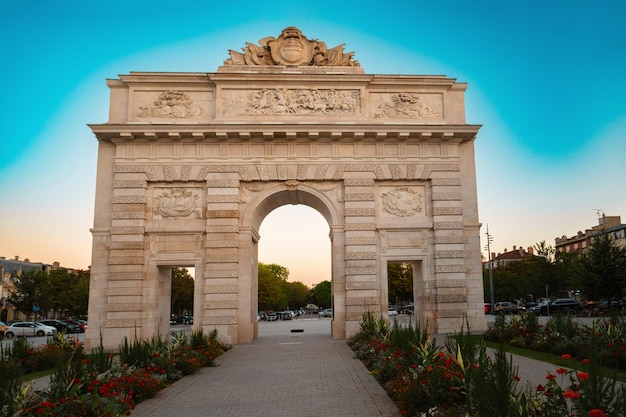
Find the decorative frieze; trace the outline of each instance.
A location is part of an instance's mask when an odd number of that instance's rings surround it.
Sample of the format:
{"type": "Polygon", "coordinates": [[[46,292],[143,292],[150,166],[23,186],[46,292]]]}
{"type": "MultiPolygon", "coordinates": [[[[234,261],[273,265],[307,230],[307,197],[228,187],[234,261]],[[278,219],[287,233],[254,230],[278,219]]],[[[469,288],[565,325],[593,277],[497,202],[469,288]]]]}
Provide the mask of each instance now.
{"type": "Polygon", "coordinates": [[[108,328],[141,328],[141,320],[123,319],[109,319],[105,321],[105,327],[108,328]]]}
{"type": "Polygon", "coordinates": [[[115,204],[145,204],[146,202],[146,196],[144,195],[123,195],[121,196],[113,196],[112,199],[112,203],[115,204]]]}
{"type": "Polygon", "coordinates": [[[208,279],[219,278],[237,278],[238,274],[237,270],[205,270],[204,274],[204,278],[208,279]]]}
{"type": "Polygon", "coordinates": [[[432,195],[432,200],[435,201],[461,201],[462,199],[462,194],[458,192],[434,192],[432,195]]]}
{"type": "Polygon", "coordinates": [[[238,293],[238,286],[236,285],[208,285],[204,287],[204,294],[234,294],[238,293]]]}
{"type": "Polygon", "coordinates": [[[143,276],[142,272],[113,272],[109,273],[109,280],[114,281],[127,281],[142,280],[143,276]]]}
{"type": "Polygon", "coordinates": [[[135,188],[143,189],[147,188],[147,181],[143,180],[117,180],[113,182],[113,189],[135,188]]]}
{"type": "Polygon", "coordinates": [[[205,246],[207,248],[237,248],[239,245],[237,240],[207,240],[205,246]]]}
{"type": "Polygon", "coordinates": [[[211,219],[218,218],[238,218],[240,214],[239,210],[207,210],[206,214],[207,218],[211,219]]]}
{"type": "Polygon", "coordinates": [[[239,203],[240,199],[239,195],[228,194],[226,195],[218,195],[210,194],[206,196],[207,203],[239,203]]]}
{"type": "Polygon", "coordinates": [[[238,261],[238,255],[236,254],[232,254],[230,255],[217,255],[207,256],[206,259],[207,263],[237,263],[238,261]]]}
{"type": "Polygon", "coordinates": [[[352,267],[354,268],[346,268],[345,271],[346,276],[351,275],[374,275],[378,274],[376,268],[358,268],[352,267]]]}
{"type": "Polygon", "coordinates": [[[110,303],[108,304],[107,305],[107,311],[110,312],[119,312],[142,311],[143,307],[141,304],[137,303],[110,303]]]}
{"type": "Polygon", "coordinates": [[[465,273],[466,271],[465,265],[438,265],[436,266],[435,267],[435,272],[438,273],[465,273]]]}
{"type": "Polygon", "coordinates": [[[436,230],[454,230],[458,229],[462,230],[464,226],[463,222],[435,222],[432,227],[436,230]]]}
{"type": "Polygon", "coordinates": [[[145,228],[140,226],[117,226],[111,228],[111,234],[114,235],[143,235],[145,230],[145,228]]]}
{"type": "Polygon", "coordinates": [[[430,183],[434,186],[460,186],[461,182],[460,178],[432,178],[430,183]]]}
{"type": "Polygon", "coordinates": [[[206,179],[206,184],[207,188],[238,188],[240,183],[240,181],[235,179],[208,179],[207,181],[206,179]]]}
{"type": "Polygon", "coordinates": [[[458,215],[462,215],[463,213],[463,208],[461,207],[433,207],[432,212],[433,210],[433,216],[441,216],[458,215]]]}
{"type": "Polygon", "coordinates": [[[467,310],[459,309],[452,309],[448,310],[440,309],[438,311],[438,315],[439,319],[450,318],[463,318],[467,316],[467,310]]]}
{"type": "Polygon", "coordinates": [[[106,291],[107,296],[139,296],[143,295],[143,290],[139,287],[133,287],[129,288],[125,287],[115,287],[113,288],[108,288],[106,291]]]}
{"type": "Polygon", "coordinates": [[[457,279],[441,279],[436,281],[436,287],[439,288],[465,288],[467,284],[465,280],[457,279]]]}
{"type": "Polygon", "coordinates": [[[118,219],[122,220],[131,219],[145,219],[145,212],[143,211],[115,211],[111,213],[111,218],[115,220],[118,219]]]}
{"type": "Polygon", "coordinates": [[[377,290],[378,288],[378,283],[376,282],[371,281],[367,281],[365,282],[347,282],[345,286],[346,290],[377,290]]]}
{"type": "Polygon", "coordinates": [[[467,296],[464,294],[452,294],[448,295],[437,295],[436,299],[438,304],[439,303],[463,303],[467,302],[467,296]]]}
{"type": "Polygon", "coordinates": [[[437,234],[434,239],[434,243],[437,244],[464,244],[464,236],[460,235],[443,235],[437,234]]]}
{"type": "Polygon", "coordinates": [[[115,241],[110,243],[109,248],[112,250],[137,249],[143,249],[144,247],[144,242],[142,241],[115,241]]]}
{"type": "Polygon", "coordinates": [[[365,237],[349,237],[351,238],[346,238],[345,243],[346,246],[356,246],[371,245],[375,245],[376,243],[376,238],[372,237],[371,238],[365,237]]]}
{"type": "Polygon", "coordinates": [[[344,212],[345,216],[348,217],[371,217],[375,216],[375,209],[373,208],[346,208],[344,212]]]}
{"type": "Polygon", "coordinates": [[[221,325],[230,325],[237,324],[237,316],[208,316],[210,317],[205,317],[203,321],[202,320],[202,325],[208,326],[221,325]]]}
{"type": "Polygon", "coordinates": [[[343,182],[345,187],[373,187],[375,184],[375,180],[372,178],[347,178],[343,180],[343,182]]]}
{"type": "Polygon", "coordinates": [[[376,229],[376,224],[374,223],[349,223],[345,224],[345,230],[348,231],[375,231],[376,229]]]}
{"type": "Polygon", "coordinates": [[[218,300],[216,301],[206,301],[204,305],[205,305],[205,309],[235,309],[239,306],[236,300],[218,300]]]}
{"type": "MultiPolygon", "coordinates": [[[[240,230],[238,225],[210,225],[206,227],[206,229],[208,233],[236,233],[240,230]]],[[[209,216],[207,215],[207,217],[211,217],[209,216]]]]}
{"type": "Polygon", "coordinates": [[[345,255],[345,260],[369,260],[376,259],[376,253],[374,252],[346,252],[345,255]]]}
{"type": "Polygon", "coordinates": [[[142,257],[130,256],[123,256],[119,257],[110,257],[108,263],[111,265],[126,265],[143,264],[144,262],[144,258],[142,257]]]}
{"type": "Polygon", "coordinates": [[[430,179],[432,173],[437,171],[442,172],[457,172],[461,170],[459,164],[426,164],[421,177],[423,180],[430,179]]]}
{"type": "Polygon", "coordinates": [[[438,250],[440,251],[435,251],[435,258],[439,259],[446,258],[464,258],[465,256],[465,251],[461,250],[448,250],[446,251],[442,250],[438,250]]]}
{"type": "Polygon", "coordinates": [[[346,300],[346,306],[357,306],[374,305],[378,304],[378,302],[377,297],[347,297],[346,300]]]}
{"type": "Polygon", "coordinates": [[[356,201],[374,201],[375,197],[373,193],[345,193],[344,196],[344,200],[353,202],[356,201]]]}

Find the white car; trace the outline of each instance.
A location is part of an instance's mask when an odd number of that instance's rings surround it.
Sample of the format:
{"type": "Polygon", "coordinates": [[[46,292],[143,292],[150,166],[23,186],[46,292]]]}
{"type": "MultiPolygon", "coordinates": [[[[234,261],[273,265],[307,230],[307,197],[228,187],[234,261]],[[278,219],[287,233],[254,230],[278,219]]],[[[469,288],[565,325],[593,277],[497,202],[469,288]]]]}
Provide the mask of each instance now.
{"type": "Polygon", "coordinates": [[[36,336],[51,336],[57,333],[57,329],[53,327],[49,326],[36,322],[15,322],[9,326],[5,332],[5,337],[10,338],[17,336],[17,337],[36,336]]]}

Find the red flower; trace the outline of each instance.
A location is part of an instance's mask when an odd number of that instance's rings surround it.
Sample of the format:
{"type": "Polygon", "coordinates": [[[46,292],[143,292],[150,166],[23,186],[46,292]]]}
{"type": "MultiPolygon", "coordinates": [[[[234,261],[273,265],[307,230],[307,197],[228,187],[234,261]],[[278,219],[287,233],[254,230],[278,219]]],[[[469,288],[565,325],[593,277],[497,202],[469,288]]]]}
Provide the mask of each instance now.
{"type": "Polygon", "coordinates": [[[556,378],[556,376],[552,374],[548,373],[548,375],[546,375],[546,379],[549,380],[555,380],[556,378]]]}
{"type": "Polygon", "coordinates": [[[563,375],[567,373],[568,371],[568,369],[564,368],[560,368],[555,371],[560,375],[563,375]]]}
{"type": "Polygon", "coordinates": [[[610,417],[604,413],[601,409],[593,409],[588,412],[589,417],[610,417]]]}
{"type": "Polygon", "coordinates": [[[536,389],[537,392],[544,392],[545,390],[545,388],[540,384],[538,385],[537,385],[535,389],[536,389]]]}
{"type": "Polygon", "coordinates": [[[587,380],[589,378],[589,374],[587,372],[579,371],[577,373],[577,378],[582,381],[587,380]]]}
{"type": "Polygon", "coordinates": [[[572,355],[570,354],[565,354],[561,355],[561,358],[565,360],[569,360],[572,359],[572,355]]]}
{"type": "Polygon", "coordinates": [[[566,390],[563,394],[565,398],[572,399],[576,399],[580,398],[581,395],[578,393],[572,390],[566,390]]]}
{"type": "Polygon", "coordinates": [[[586,359],[582,359],[582,363],[587,365],[588,364],[590,363],[590,360],[585,358],[586,359]]]}

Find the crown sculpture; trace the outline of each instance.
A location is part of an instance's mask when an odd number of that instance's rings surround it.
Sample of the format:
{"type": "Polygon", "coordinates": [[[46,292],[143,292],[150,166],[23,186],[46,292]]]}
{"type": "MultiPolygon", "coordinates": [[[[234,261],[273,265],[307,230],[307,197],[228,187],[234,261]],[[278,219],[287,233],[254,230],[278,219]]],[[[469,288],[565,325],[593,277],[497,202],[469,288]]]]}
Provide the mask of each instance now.
{"type": "Polygon", "coordinates": [[[246,42],[246,47],[242,48],[243,53],[229,50],[230,58],[225,61],[223,65],[300,66],[345,66],[360,67],[359,61],[351,60],[354,52],[344,53],[343,44],[330,49],[328,49],[325,43],[314,39],[310,40],[306,38],[298,28],[291,26],[284,29],[278,38],[266,37],[258,41],[259,46],[246,42]]]}

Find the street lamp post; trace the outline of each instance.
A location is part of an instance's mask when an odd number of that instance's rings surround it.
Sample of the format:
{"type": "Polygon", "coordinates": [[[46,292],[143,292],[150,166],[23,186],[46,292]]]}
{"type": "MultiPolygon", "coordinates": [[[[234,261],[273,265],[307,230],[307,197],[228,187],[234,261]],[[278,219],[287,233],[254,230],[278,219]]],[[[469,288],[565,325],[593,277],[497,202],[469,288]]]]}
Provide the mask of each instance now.
{"type": "Polygon", "coordinates": [[[489,263],[489,272],[490,294],[490,298],[491,308],[490,310],[492,314],[494,313],[495,303],[495,298],[493,282],[493,266],[491,254],[490,245],[493,239],[494,238],[490,235],[487,224],[487,230],[486,234],[487,238],[487,247],[489,263]]]}

